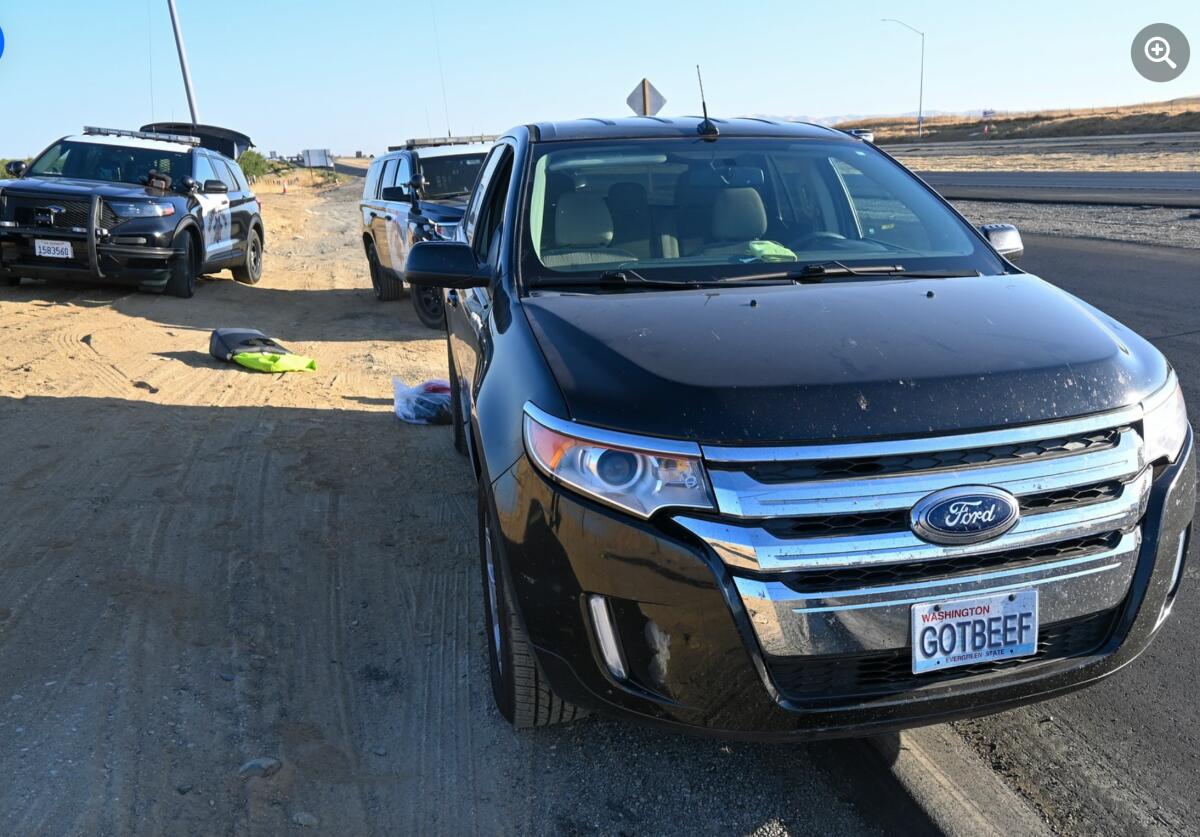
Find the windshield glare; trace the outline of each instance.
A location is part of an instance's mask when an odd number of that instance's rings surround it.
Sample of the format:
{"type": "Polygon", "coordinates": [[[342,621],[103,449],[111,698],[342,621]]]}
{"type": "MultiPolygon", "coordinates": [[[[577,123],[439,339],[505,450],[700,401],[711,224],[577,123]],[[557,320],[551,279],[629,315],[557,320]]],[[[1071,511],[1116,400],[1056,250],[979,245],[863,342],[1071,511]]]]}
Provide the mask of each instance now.
{"type": "Polygon", "coordinates": [[[948,270],[988,274],[1003,273],[1003,265],[954,214],[900,166],[868,146],[852,141],[722,138],[712,143],[699,140],[642,140],[619,143],[546,144],[535,159],[527,213],[524,272],[534,280],[627,267],[664,279],[729,276],[762,272],[764,263],[779,263],[780,269],[832,261],[850,265],[896,264],[907,270],[948,270]]]}
{"type": "Polygon", "coordinates": [[[484,154],[479,154],[421,158],[420,163],[421,171],[426,181],[424,195],[431,198],[468,194],[473,187],[479,173],[484,154]]]}
{"type": "Polygon", "coordinates": [[[50,148],[31,165],[28,174],[32,176],[73,178],[144,185],[149,171],[155,170],[172,178],[178,184],[183,177],[191,175],[190,153],[184,152],[172,152],[153,149],[64,140],[57,143],[50,148]]]}

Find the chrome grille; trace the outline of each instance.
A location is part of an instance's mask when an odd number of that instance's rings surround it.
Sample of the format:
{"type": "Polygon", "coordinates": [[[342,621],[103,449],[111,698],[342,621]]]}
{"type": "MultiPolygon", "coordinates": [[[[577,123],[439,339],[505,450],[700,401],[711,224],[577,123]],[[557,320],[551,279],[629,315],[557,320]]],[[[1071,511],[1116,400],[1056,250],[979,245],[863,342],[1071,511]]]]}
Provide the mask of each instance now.
{"type": "Polygon", "coordinates": [[[1139,430],[1140,409],[1132,408],[1080,419],[944,437],[771,448],[703,448],[718,508],[713,516],[680,512],[673,520],[705,542],[729,568],[764,651],[770,656],[839,655],[902,650],[909,645],[909,609],[913,603],[969,597],[1025,588],[1040,589],[1042,624],[1069,621],[1118,606],[1128,591],[1141,540],[1139,524],[1145,512],[1152,480],[1139,430]],[[963,485],[995,486],[1016,495],[1022,509],[1019,523],[1005,534],[984,543],[947,545],[923,541],[908,527],[911,508],[929,493],[963,485]]]}

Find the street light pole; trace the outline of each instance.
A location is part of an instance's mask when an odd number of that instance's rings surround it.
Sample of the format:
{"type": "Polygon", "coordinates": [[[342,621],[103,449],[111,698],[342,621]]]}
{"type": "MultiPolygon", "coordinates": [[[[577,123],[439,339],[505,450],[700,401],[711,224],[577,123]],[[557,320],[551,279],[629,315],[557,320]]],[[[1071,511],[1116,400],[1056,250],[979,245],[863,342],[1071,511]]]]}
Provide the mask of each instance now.
{"type": "Polygon", "coordinates": [[[186,52],[174,0],[167,0],[170,15],[174,31],[184,84],[193,126],[197,125],[199,120],[195,103],[186,52]]]}
{"type": "Polygon", "coordinates": [[[920,68],[919,96],[918,119],[918,137],[920,138],[923,134],[923,85],[924,65],[925,43],[925,33],[897,19],[885,18],[882,22],[894,22],[901,25],[919,35],[921,39],[920,68]]]}

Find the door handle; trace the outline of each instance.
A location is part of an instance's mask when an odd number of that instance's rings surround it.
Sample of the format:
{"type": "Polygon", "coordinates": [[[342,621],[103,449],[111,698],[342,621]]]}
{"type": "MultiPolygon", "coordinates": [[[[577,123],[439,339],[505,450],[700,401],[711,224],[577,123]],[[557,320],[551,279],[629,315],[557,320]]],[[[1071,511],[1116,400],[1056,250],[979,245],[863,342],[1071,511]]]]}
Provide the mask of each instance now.
{"type": "Polygon", "coordinates": [[[452,289],[448,291],[446,296],[447,302],[450,307],[457,307],[459,302],[459,298],[456,290],[452,289]]]}

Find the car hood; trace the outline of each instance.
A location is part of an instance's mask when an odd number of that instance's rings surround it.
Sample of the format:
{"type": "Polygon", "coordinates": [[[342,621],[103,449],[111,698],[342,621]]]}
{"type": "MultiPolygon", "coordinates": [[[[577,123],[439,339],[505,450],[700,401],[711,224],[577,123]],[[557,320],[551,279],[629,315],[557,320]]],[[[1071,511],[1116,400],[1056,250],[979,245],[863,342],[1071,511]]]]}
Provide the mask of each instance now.
{"type": "Polygon", "coordinates": [[[138,198],[154,197],[160,198],[170,194],[156,189],[150,189],[142,185],[67,178],[41,178],[32,177],[4,181],[0,181],[0,188],[11,193],[35,195],[42,193],[63,197],[76,197],[89,200],[93,193],[107,199],[138,198]]]}
{"type": "Polygon", "coordinates": [[[1030,274],[931,280],[866,280],[806,285],[605,293],[535,291],[524,301],[526,314],[574,420],[627,432],[726,444],[855,439],[945,433],[1064,418],[1113,409],[1135,402],[1163,384],[1169,371],[1164,357],[1147,342],[1105,314],[1030,274]]]}

